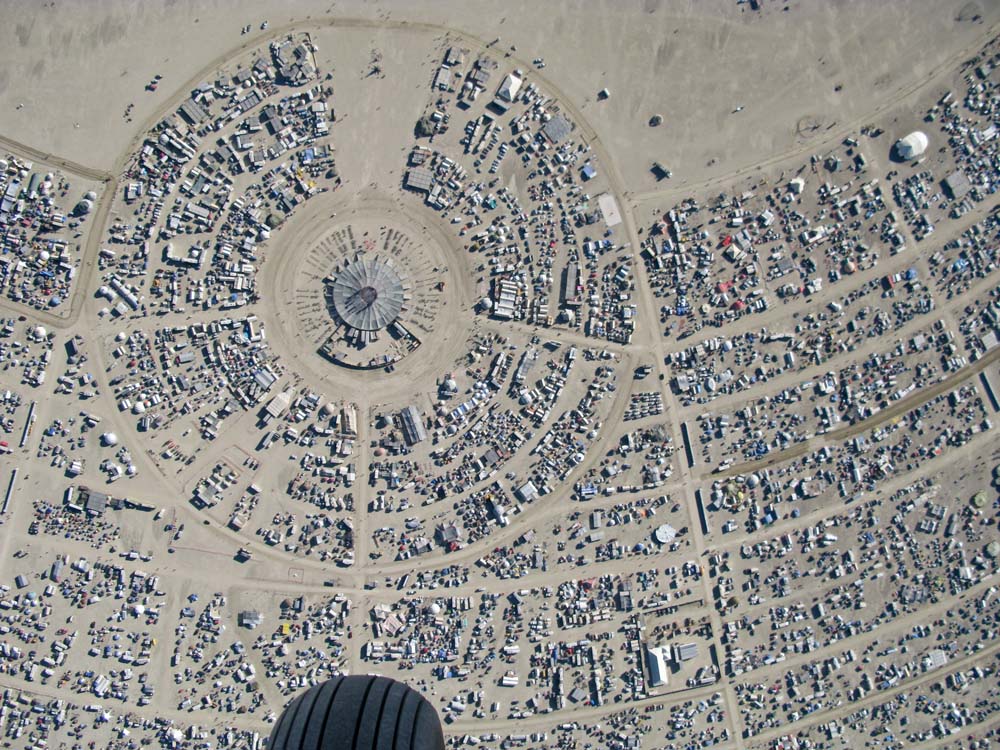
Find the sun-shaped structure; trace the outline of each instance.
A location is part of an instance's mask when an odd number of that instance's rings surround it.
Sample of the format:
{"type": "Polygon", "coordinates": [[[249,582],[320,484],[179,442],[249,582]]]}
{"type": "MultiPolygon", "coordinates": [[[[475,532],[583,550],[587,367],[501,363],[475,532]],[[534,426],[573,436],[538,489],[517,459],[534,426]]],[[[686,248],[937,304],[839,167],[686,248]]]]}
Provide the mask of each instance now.
{"type": "Polygon", "coordinates": [[[327,362],[349,369],[387,369],[387,373],[421,346],[425,340],[454,341],[449,334],[455,315],[443,326],[444,289],[463,297],[462,309],[471,309],[469,294],[449,267],[452,256],[447,239],[436,232],[414,230],[420,220],[406,211],[388,209],[376,199],[375,209],[352,210],[350,221],[331,224],[318,214],[315,222],[304,222],[296,227],[300,233],[292,237],[289,244],[309,249],[296,255],[286,255],[287,265],[282,268],[281,283],[296,290],[288,334],[294,340],[301,340],[327,362]]]}
{"type": "Polygon", "coordinates": [[[364,331],[374,331],[385,328],[397,319],[403,307],[405,290],[403,278],[390,259],[375,257],[358,259],[350,263],[334,275],[331,293],[334,309],[342,321],[349,327],[364,331]]]}

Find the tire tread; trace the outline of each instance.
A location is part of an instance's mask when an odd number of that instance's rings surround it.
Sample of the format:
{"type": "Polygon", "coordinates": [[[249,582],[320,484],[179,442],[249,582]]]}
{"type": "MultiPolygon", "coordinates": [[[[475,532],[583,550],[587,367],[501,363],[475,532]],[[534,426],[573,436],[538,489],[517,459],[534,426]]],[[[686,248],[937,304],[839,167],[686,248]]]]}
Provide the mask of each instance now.
{"type": "Polygon", "coordinates": [[[271,732],[269,750],[444,750],[443,733],[435,709],[423,696],[403,683],[383,676],[356,675],[336,677],[308,689],[290,702],[271,732]]]}

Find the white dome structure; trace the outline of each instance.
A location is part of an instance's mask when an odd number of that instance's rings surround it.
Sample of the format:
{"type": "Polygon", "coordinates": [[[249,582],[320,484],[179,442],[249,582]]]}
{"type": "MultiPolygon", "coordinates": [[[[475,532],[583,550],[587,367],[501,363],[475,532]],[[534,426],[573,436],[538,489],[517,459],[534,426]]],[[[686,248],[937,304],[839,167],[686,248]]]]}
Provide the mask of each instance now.
{"type": "Polygon", "coordinates": [[[674,541],[677,535],[677,531],[669,524],[664,523],[654,531],[654,538],[660,545],[668,544],[674,541]]]}
{"type": "Polygon", "coordinates": [[[33,334],[36,339],[44,339],[47,335],[47,330],[43,326],[39,325],[34,329],[33,334]]]}
{"type": "Polygon", "coordinates": [[[106,432],[101,435],[101,442],[106,446],[114,446],[118,444],[118,436],[113,432],[106,432]]]}
{"type": "Polygon", "coordinates": [[[906,161],[920,157],[926,150],[929,144],[928,137],[921,131],[914,131],[897,141],[894,147],[897,155],[901,159],[906,161]]]}

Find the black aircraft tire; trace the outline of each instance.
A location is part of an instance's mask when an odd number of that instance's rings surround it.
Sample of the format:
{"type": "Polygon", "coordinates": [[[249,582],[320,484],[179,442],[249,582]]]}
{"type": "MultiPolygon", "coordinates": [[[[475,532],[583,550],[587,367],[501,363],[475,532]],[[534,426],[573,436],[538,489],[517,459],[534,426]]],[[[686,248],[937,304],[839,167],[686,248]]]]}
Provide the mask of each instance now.
{"type": "Polygon", "coordinates": [[[283,712],[271,732],[269,750],[445,750],[441,723],[433,706],[420,694],[404,684],[388,678],[363,675],[337,677],[309,689],[295,698],[283,712]]]}

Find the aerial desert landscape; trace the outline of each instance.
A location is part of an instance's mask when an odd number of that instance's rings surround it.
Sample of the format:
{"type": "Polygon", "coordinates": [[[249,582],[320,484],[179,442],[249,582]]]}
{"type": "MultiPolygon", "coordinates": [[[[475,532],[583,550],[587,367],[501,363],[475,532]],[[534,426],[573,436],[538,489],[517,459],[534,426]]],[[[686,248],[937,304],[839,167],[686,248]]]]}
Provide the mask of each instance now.
{"type": "Polygon", "coordinates": [[[420,747],[587,750],[1000,748],[1000,444],[995,438],[1000,400],[1000,4],[993,2],[558,0],[547,2],[184,0],[0,2],[0,744],[25,749],[319,750],[420,747]],[[345,718],[349,685],[358,685],[358,720],[345,718]]]}

